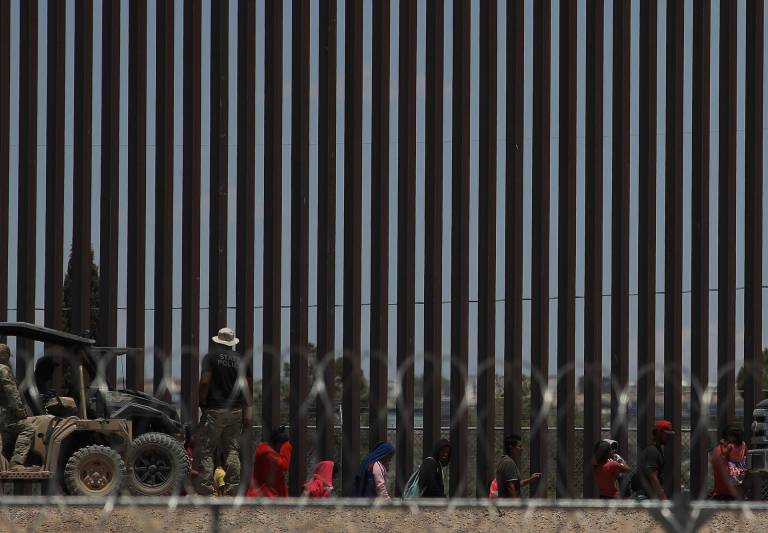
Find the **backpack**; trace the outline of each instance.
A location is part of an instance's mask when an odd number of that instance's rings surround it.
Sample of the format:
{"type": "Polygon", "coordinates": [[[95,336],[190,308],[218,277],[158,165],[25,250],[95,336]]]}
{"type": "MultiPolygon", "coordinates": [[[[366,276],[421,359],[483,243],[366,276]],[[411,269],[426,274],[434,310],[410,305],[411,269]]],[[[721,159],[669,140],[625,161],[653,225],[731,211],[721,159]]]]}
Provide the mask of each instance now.
{"type": "Polygon", "coordinates": [[[422,496],[425,490],[419,488],[419,480],[420,466],[408,479],[403,490],[402,497],[403,500],[412,500],[418,498],[422,496]]]}
{"type": "MultiPolygon", "coordinates": [[[[420,488],[420,475],[420,465],[413,474],[408,479],[403,489],[402,500],[413,500],[422,497],[427,487],[420,488]]],[[[429,459],[434,459],[428,456],[429,459]]]]}

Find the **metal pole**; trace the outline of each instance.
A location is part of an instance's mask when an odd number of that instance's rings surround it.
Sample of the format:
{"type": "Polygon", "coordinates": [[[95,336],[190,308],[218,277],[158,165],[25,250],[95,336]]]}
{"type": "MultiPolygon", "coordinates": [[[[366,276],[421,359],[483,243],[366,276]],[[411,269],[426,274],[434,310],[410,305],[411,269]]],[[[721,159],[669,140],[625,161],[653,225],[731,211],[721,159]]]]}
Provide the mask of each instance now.
{"type": "MultiPolygon", "coordinates": [[[[46,230],[45,253],[45,326],[56,329],[62,329],[63,321],[63,281],[64,277],[63,264],[64,260],[63,237],[64,208],[65,140],[65,106],[64,97],[65,75],[66,27],[65,4],[52,0],[48,4],[48,30],[47,41],[48,45],[47,84],[52,90],[47,91],[46,162],[46,211],[45,220],[46,230]]],[[[57,367],[54,374],[54,382],[57,390],[61,390],[61,367],[57,367]]],[[[56,345],[48,344],[45,347],[46,353],[53,353],[56,349],[56,345]]],[[[4,266],[7,261],[0,261],[4,266]]]]}
{"type": "Polygon", "coordinates": [[[324,365],[323,376],[325,387],[325,396],[317,399],[318,459],[328,459],[333,458],[336,450],[334,430],[335,378],[335,312],[336,278],[336,133],[337,29],[337,0],[319,2],[319,43],[318,150],[318,260],[317,361],[324,365]]]}
{"type": "Polygon", "coordinates": [[[613,104],[612,211],[611,340],[611,436],[619,442],[620,450],[627,451],[627,410],[621,399],[628,386],[629,339],[629,228],[630,104],[631,2],[614,2],[613,93],[613,104]]]}
{"type": "Polygon", "coordinates": [[[720,131],[719,135],[718,248],[718,376],[717,381],[718,427],[722,429],[735,418],[735,299],[736,267],[736,142],[737,40],[737,4],[732,2],[722,2],[720,12],[720,86],[719,117],[720,131]]]}
{"type": "MultiPolygon", "coordinates": [[[[99,321],[97,339],[101,346],[114,346],[117,342],[118,256],[120,191],[119,184],[119,156],[120,146],[119,131],[120,109],[120,37],[121,33],[120,4],[119,0],[108,0],[103,3],[102,56],[102,118],[100,241],[100,258],[99,321]]],[[[107,364],[107,382],[116,386],[117,370],[116,360],[113,356],[107,364]]]]}
{"type": "MultiPolygon", "coordinates": [[[[9,233],[8,222],[8,212],[11,204],[8,199],[9,187],[10,113],[10,0],[0,0],[0,257],[8,257],[8,245],[9,233]]],[[[8,317],[8,261],[0,261],[0,321],[6,321],[8,317]]],[[[4,342],[5,338],[0,335],[0,341],[4,342]]]]}
{"type": "Polygon", "coordinates": [[[229,62],[229,0],[218,0],[211,3],[211,19],[210,23],[211,43],[210,103],[211,107],[210,132],[210,222],[209,245],[209,315],[206,345],[211,344],[210,337],[216,334],[219,329],[228,325],[227,312],[227,249],[228,209],[228,170],[229,62]]]}
{"type": "MultiPolygon", "coordinates": [[[[35,323],[36,238],[37,157],[37,97],[38,79],[37,75],[38,53],[38,2],[22,2],[20,6],[19,110],[18,225],[17,300],[17,320],[35,323]]],[[[20,338],[17,342],[17,349],[15,365],[17,377],[21,380],[25,378],[27,369],[27,361],[34,357],[34,342],[20,338]]]]}
{"type": "Polygon", "coordinates": [[[425,190],[430,192],[426,195],[425,222],[424,335],[424,414],[423,457],[428,456],[441,436],[442,408],[442,289],[443,273],[442,269],[443,235],[443,114],[444,92],[444,8],[442,0],[428,0],[426,7],[426,90],[425,113],[425,190]]]}
{"type": "MultiPolygon", "coordinates": [[[[657,0],[648,0],[640,3],[640,36],[639,49],[644,51],[640,55],[639,97],[640,103],[638,153],[639,181],[638,194],[638,347],[637,400],[638,426],[637,441],[638,449],[642,450],[651,443],[655,414],[656,378],[655,374],[656,356],[655,340],[656,328],[656,206],[657,172],[657,0]]],[[[591,320],[593,315],[585,313],[591,320]]]]}
{"type": "Polygon", "coordinates": [[[98,303],[91,301],[92,265],[93,257],[91,237],[92,138],[92,98],[93,42],[93,7],[92,0],[84,0],[75,4],[74,131],[73,198],[72,291],[70,330],[78,334],[84,334],[87,330],[90,336],[95,335],[91,306],[98,303]]]}
{"type": "Polygon", "coordinates": [[[343,342],[343,385],[342,402],[345,419],[343,427],[342,450],[343,461],[342,476],[343,495],[350,495],[353,489],[354,479],[360,456],[360,392],[361,374],[360,355],[361,251],[362,156],[362,147],[363,11],[362,3],[350,2],[345,5],[345,57],[344,200],[344,287],[343,342]]]}
{"type": "Polygon", "coordinates": [[[522,388],[522,333],[523,315],[522,296],[523,274],[523,198],[524,166],[524,21],[524,0],[513,0],[507,4],[507,79],[506,88],[507,114],[505,243],[505,316],[504,425],[506,434],[519,434],[522,420],[522,396],[519,392],[522,388]]]}
{"type": "Polygon", "coordinates": [[[548,485],[548,435],[546,419],[548,413],[544,411],[544,395],[548,385],[549,367],[549,246],[550,188],[550,92],[551,6],[549,2],[535,2],[534,6],[533,27],[533,133],[532,166],[533,179],[532,192],[532,294],[531,317],[531,433],[530,446],[531,472],[542,472],[543,477],[531,486],[531,495],[544,496],[548,485]]]}
{"type": "Polygon", "coordinates": [[[495,383],[496,285],[496,227],[497,137],[496,132],[497,110],[497,46],[498,4],[496,0],[486,0],[480,4],[479,119],[479,196],[478,255],[478,317],[477,378],[478,391],[477,406],[477,443],[476,495],[485,496],[495,471],[495,383]]]}
{"type": "MultiPolygon", "coordinates": [[[[155,207],[156,221],[155,225],[154,314],[154,365],[153,370],[154,394],[170,399],[170,391],[160,392],[162,381],[170,367],[172,348],[172,306],[173,268],[173,248],[167,244],[173,241],[173,196],[174,182],[173,178],[174,142],[173,132],[174,84],[174,6],[172,1],[164,0],[157,3],[157,85],[155,196],[155,207]]],[[[188,363],[186,356],[182,361],[182,390],[186,388],[184,378],[188,363]]],[[[192,51],[185,46],[185,54],[192,51]]],[[[190,149],[185,142],[185,152],[190,149]]],[[[189,119],[185,112],[185,120],[189,119]]]]}
{"type": "Polygon", "coordinates": [[[291,461],[289,474],[290,494],[300,495],[306,474],[307,438],[307,408],[304,404],[307,395],[308,323],[309,212],[309,146],[310,24],[310,4],[302,0],[294,0],[292,16],[292,74],[291,185],[291,313],[290,326],[291,334],[289,419],[294,453],[291,461]]]}
{"type": "Polygon", "coordinates": [[[396,480],[396,494],[401,494],[407,480],[413,470],[413,443],[414,377],[415,358],[414,345],[415,313],[415,208],[416,172],[416,95],[417,73],[417,0],[406,0],[400,4],[399,34],[400,38],[398,122],[398,234],[397,319],[397,375],[401,385],[396,405],[397,415],[397,427],[396,446],[398,453],[396,480]]]}
{"type": "Polygon", "coordinates": [[[197,421],[198,403],[200,328],[200,207],[201,99],[201,2],[197,0],[187,0],[184,4],[184,64],[183,85],[184,97],[183,172],[182,249],[182,322],[181,326],[182,372],[182,397],[187,416],[193,421],[197,421]]]}
{"type": "Polygon", "coordinates": [[[558,160],[559,164],[558,273],[557,364],[558,362],[557,411],[558,439],[556,493],[558,497],[574,497],[575,435],[575,286],[576,252],[576,163],[577,12],[576,3],[566,0],[561,0],[560,5],[560,82],[559,100],[560,120],[559,127],[560,135],[558,160]]]}
{"type": "Polygon", "coordinates": [[[709,405],[705,401],[705,392],[709,382],[709,348],[709,172],[710,144],[709,140],[710,116],[710,61],[711,4],[709,0],[703,0],[694,4],[693,23],[693,89],[692,184],[692,245],[691,268],[692,281],[691,302],[692,327],[691,344],[691,469],[690,492],[693,497],[699,498],[704,497],[707,486],[709,405]]]}
{"type": "MultiPolygon", "coordinates": [[[[255,184],[256,102],[254,98],[256,79],[255,67],[256,63],[256,8],[254,0],[239,0],[238,10],[237,85],[237,122],[238,136],[237,165],[237,230],[236,271],[236,330],[240,340],[238,347],[247,382],[247,402],[252,408],[253,392],[254,305],[255,231],[255,184]]],[[[243,427],[241,457],[240,494],[244,494],[248,487],[246,480],[250,479],[253,461],[253,436],[252,427],[243,427]]]]}
{"type": "MultiPolygon", "coordinates": [[[[369,443],[373,445],[387,438],[387,422],[389,303],[388,289],[389,267],[389,198],[390,172],[389,159],[390,123],[389,119],[390,107],[390,0],[379,0],[372,4],[372,94],[371,193],[371,341],[369,407],[369,443]]],[[[410,52],[404,49],[404,54],[410,56],[410,52]]],[[[404,3],[403,10],[409,5],[404,3]]]]}
{"type": "MultiPolygon", "coordinates": [[[[683,226],[682,222],[683,142],[683,104],[684,40],[683,0],[669,0],[667,12],[667,64],[666,133],[665,256],[664,360],[665,366],[664,391],[664,415],[679,433],[682,417],[682,243],[683,226]]],[[[679,494],[681,487],[681,442],[679,438],[672,438],[665,448],[665,490],[669,496],[679,494]]]]}
{"type": "MultiPolygon", "coordinates": [[[[146,315],[145,311],[146,247],[146,128],[147,68],[147,7],[146,0],[133,0],[129,5],[128,141],[128,160],[127,257],[128,261],[127,276],[127,306],[126,333],[127,345],[131,347],[145,348],[145,327],[146,315]]],[[[128,358],[126,373],[126,384],[128,388],[144,391],[144,353],[128,358]]]]}
{"type": "Polygon", "coordinates": [[[262,394],[263,400],[264,440],[268,439],[271,431],[280,425],[280,389],[281,314],[282,194],[282,162],[283,52],[283,3],[278,1],[265,2],[265,123],[264,194],[265,198],[264,217],[264,299],[263,336],[264,340],[262,394]]]}
{"type": "Polygon", "coordinates": [[[762,287],[763,233],[763,141],[764,5],[763,0],[755,0],[746,4],[746,34],[745,125],[745,290],[744,298],[745,310],[745,335],[744,354],[745,362],[744,405],[744,427],[747,434],[751,436],[752,412],[757,403],[764,399],[763,386],[762,287]]]}
{"type": "Polygon", "coordinates": [[[450,470],[450,493],[453,498],[467,495],[468,445],[467,433],[468,415],[465,395],[468,378],[468,353],[469,245],[470,103],[471,45],[471,2],[467,0],[455,0],[453,18],[453,124],[452,129],[453,143],[452,168],[451,295],[451,361],[450,398],[451,426],[450,439],[452,447],[450,470]]]}

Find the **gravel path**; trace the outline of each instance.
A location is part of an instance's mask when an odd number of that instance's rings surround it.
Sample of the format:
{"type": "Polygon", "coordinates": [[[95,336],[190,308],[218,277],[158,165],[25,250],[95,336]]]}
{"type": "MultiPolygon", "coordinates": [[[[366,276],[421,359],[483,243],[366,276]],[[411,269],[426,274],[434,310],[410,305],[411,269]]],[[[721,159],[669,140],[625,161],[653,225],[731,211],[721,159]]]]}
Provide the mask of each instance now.
{"type": "MultiPolygon", "coordinates": [[[[221,517],[221,532],[256,531],[319,531],[380,532],[430,532],[455,531],[460,532],[499,531],[505,530],[546,532],[565,531],[595,532],[600,531],[654,532],[663,530],[647,513],[639,511],[622,511],[608,512],[598,511],[566,512],[546,510],[526,511],[510,510],[500,514],[484,509],[463,509],[450,512],[432,509],[412,513],[403,510],[385,509],[326,509],[312,508],[280,509],[251,508],[223,511],[221,517]]],[[[107,515],[90,508],[73,508],[65,511],[53,508],[2,508],[0,515],[0,531],[15,531],[74,532],[178,531],[203,533],[211,529],[211,512],[203,509],[184,509],[171,511],[154,508],[120,508],[107,515]]],[[[731,532],[768,531],[768,513],[763,513],[749,518],[740,513],[718,513],[702,531],[726,531],[731,532]]]]}

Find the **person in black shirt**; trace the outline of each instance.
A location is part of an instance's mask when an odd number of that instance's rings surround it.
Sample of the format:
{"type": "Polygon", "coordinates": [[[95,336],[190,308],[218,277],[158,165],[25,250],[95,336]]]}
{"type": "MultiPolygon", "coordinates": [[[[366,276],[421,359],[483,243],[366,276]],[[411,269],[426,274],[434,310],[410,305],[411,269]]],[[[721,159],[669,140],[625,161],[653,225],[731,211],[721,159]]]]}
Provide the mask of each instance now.
{"type": "Polygon", "coordinates": [[[211,350],[203,359],[199,384],[199,402],[201,410],[201,417],[192,467],[200,473],[195,479],[195,490],[202,495],[210,495],[214,493],[213,481],[215,450],[221,450],[224,457],[227,484],[224,489],[225,494],[236,495],[240,485],[240,440],[251,425],[251,409],[252,397],[249,384],[250,366],[233,348],[239,341],[231,328],[221,328],[212,340],[211,350]]]}
{"type": "Polygon", "coordinates": [[[447,497],[444,476],[444,469],[450,462],[451,447],[449,441],[442,439],[435,444],[432,455],[425,458],[419,469],[419,476],[418,480],[421,496],[425,498],[443,498],[447,497]]]}
{"type": "Polygon", "coordinates": [[[668,439],[675,434],[671,423],[666,420],[656,421],[653,433],[654,442],[639,454],[637,464],[637,470],[632,480],[632,487],[638,499],[668,499],[664,487],[664,447],[668,439]]]}

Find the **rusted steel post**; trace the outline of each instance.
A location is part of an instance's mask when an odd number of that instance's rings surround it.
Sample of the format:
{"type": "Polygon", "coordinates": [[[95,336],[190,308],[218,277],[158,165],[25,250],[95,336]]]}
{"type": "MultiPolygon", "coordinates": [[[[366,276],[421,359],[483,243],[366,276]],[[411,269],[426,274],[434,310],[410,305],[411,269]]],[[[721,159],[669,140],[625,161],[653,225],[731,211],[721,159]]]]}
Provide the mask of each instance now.
{"type": "Polygon", "coordinates": [[[558,162],[559,194],[558,241],[558,305],[557,338],[558,379],[557,390],[557,417],[558,439],[556,493],[558,497],[574,497],[575,432],[575,293],[576,247],[576,160],[577,14],[577,4],[569,0],[561,0],[560,5],[560,53],[559,130],[560,134],[558,162]]]}
{"type": "MultiPolygon", "coordinates": [[[[100,238],[100,271],[98,343],[103,346],[115,346],[117,341],[118,254],[119,196],[119,160],[120,142],[119,135],[120,105],[120,40],[121,28],[119,0],[106,0],[103,5],[102,54],[102,119],[100,238]]],[[[113,357],[107,364],[107,381],[116,386],[116,361],[113,357]]]]}
{"type": "MultiPolygon", "coordinates": [[[[172,319],[173,249],[167,244],[173,241],[173,196],[174,192],[173,165],[174,140],[173,133],[173,121],[174,95],[173,91],[174,69],[174,2],[165,0],[157,3],[157,86],[155,196],[155,216],[154,319],[154,394],[170,399],[170,392],[162,390],[162,380],[166,377],[170,378],[170,365],[172,350],[172,319]]],[[[185,368],[188,364],[187,352],[183,351],[182,365],[182,383],[184,383],[185,368]]],[[[185,152],[191,148],[184,143],[185,152]]],[[[185,47],[185,55],[191,48],[185,47]]],[[[185,76],[187,67],[185,58],[185,76]]],[[[182,341],[182,349],[186,347],[182,341]]]]}
{"type": "MultiPolygon", "coordinates": [[[[682,241],[683,227],[682,219],[683,203],[682,189],[683,177],[683,86],[684,60],[684,2],[680,0],[669,0],[667,7],[667,85],[666,108],[666,166],[665,219],[666,234],[665,241],[665,301],[664,324],[664,357],[665,367],[664,390],[664,415],[679,432],[682,420],[682,261],[683,245],[682,241]]],[[[681,486],[681,438],[670,440],[665,449],[665,491],[671,496],[679,493],[681,486]]]]}
{"type": "Polygon", "coordinates": [[[282,163],[283,49],[283,3],[279,1],[265,2],[265,108],[264,209],[264,288],[263,343],[262,414],[265,440],[280,423],[280,364],[281,336],[281,268],[282,204],[282,163]]]}
{"type": "MultiPolygon", "coordinates": [[[[585,152],[585,317],[591,317],[585,321],[584,342],[584,423],[583,456],[588,458],[592,454],[594,445],[601,437],[602,375],[602,313],[603,263],[603,62],[604,36],[604,0],[589,0],[586,5],[586,30],[585,152]]],[[[585,463],[583,475],[583,495],[588,498],[597,496],[591,469],[585,463]]]]}
{"type": "Polygon", "coordinates": [[[289,403],[291,436],[294,452],[289,471],[290,494],[300,496],[306,475],[306,456],[309,449],[307,439],[307,414],[308,406],[304,403],[307,395],[308,325],[309,211],[309,141],[310,29],[310,4],[302,0],[293,0],[292,23],[292,69],[291,190],[291,312],[290,399],[289,403]]]}
{"type": "MultiPolygon", "coordinates": [[[[128,261],[127,276],[127,303],[126,336],[127,346],[144,349],[145,343],[146,220],[146,126],[147,60],[147,7],[146,0],[135,0],[129,3],[128,143],[128,200],[127,257],[128,261]]],[[[128,388],[144,391],[144,353],[128,358],[126,370],[126,384],[128,388]]]]}
{"type": "MultiPolygon", "coordinates": [[[[48,48],[47,85],[53,89],[47,91],[46,162],[46,211],[45,218],[46,230],[45,253],[45,326],[61,330],[63,323],[63,273],[64,250],[63,245],[65,150],[65,102],[64,98],[65,76],[66,27],[65,4],[52,0],[48,2],[48,27],[47,44],[48,48]]],[[[57,368],[54,375],[55,384],[58,389],[61,385],[61,370],[57,368]]],[[[52,344],[45,347],[47,353],[53,353],[57,348],[52,344]]],[[[0,261],[5,266],[8,261],[0,261]]]]}
{"type": "Polygon", "coordinates": [[[546,494],[549,473],[548,462],[548,412],[544,411],[544,395],[548,386],[549,366],[549,222],[550,200],[550,96],[551,6],[549,2],[535,2],[534,6],[533,23],[533,83],[532,212],[532,295],[531,318],[531,430],[530,446],[531,472],[542,472],[542,478],[531,485],[531,495],[542,496],[546,494]]]}
{"type": "MultiPolygon", "coordinates": [[[[390,48],[390,0],[380,0],[372,4],[372,108],[371,189],[371,333],[369,413],[369,443],[373,444],[387,439],[388,347],[388,320],[389,316],[388,297],[389,255],[389,152],[390,48]]],[[[410,55],[405,49],[403,54],[410,55]]]]}
{"type": "Polygon", "coordinates": [[[74,126],[73,201],[72,290],[70,330],[81,335],[88,331],[90,337],[95,335],[91,324],[92,308],[99,303],[91,300],[92,266],[93,255],[91,237],[92,142],[92,97],[93,43],[93,7],[92,0],[84,0],[75,4],[74,126]]]}
{"type": "MultiPolygon", "coordinates": [[[[0,0],[0,256],[8,257],[8,212],[10,207],[8,197],[9,187],[10,111],[10,0],[0,0]]],[[[0,261],[0,321],[6,321],[8,317],[8,261],[0,261]]],[[[0,341],[5,342],[5,337],[0,335],[0,341]]]]}
{"type": "MultiPolygon", "coordinates": [[[[237,218],[236,277],[236,332],[241,341],[237,346],[250,395],[249,404],[253,399],[254,311],[255,225],[255,184],[256,102],[254,97],[256,81],[256,6],[254,0],[239,0],[238,10],[237,81],[237,137],[238,141],[237,160],[237,218]]],[[[241,443],[241,479],[248,479],[253,469],[253,431],[246,430],[241,443]]],[[[247,489],[246,484],[240,484],[241,494],[247,489]]],[[[254,412],[250,412],[250,422],[253,423],[254,412]]]]}
{"type": "Polygon", "coordinates": [[[476,448],[477,452],[476,493],[477,497],[485,497],[495,471],[495,360],[496,256],[496,227],[497,137],[496,133],[497,109],[497,25],[498,5],[497,0],[486,0],[480,4],[479,111],[479,180],[478,271],[478,290],[477,401],[477,421],[476,448]]]}
{"type": "Polygon", "coordinates": [[[210,222],[209,245],[209,318],[207,336],[210,345],[210,337],[216,334],[220,328],[227,326],[227,279],[228,179],[228,123],[229,109],[228,105],[229,75],[228,64],[229,44],[229,0],[218,0],[211,3],[211,50],[210,99],[211,110],[210,135],[210,222]]]}
{"type": "MultiPolygon", "coordinates": [[[[18,222],[17,293],[17,320],[35,323],[36,237],[37,154],[38,27],[38,2],[22,2],[20,6],[19,67],[19,117],[18,222]]],[[[17,352],[15,358],[16,375],[21,381],[26,375],[28,362],[31,362],[34,355],[34,342],[19,338],[17,342],[17,352]]]]}
{"type": "Polygon", "coordinates": [[[744,356],[745,364],[744,401],[744,427],[748,435],[751,435],[752,413],[755,405],[765,397],[763,392],[762,297],[763,223],[763,141],[764,5],[763,0],[754,0],[746,4],[746,56],[745,101],[745,276],[744,312],[745,322],[744,356]]]}
{"type": "Polygon", "coordinates": [[[736,147],[737,107],[736,100],[737,80],[737,5],[733,2],[723,2],[720,11],[720,44],[719,155],[718,226],[718,367],[717,385],[718,427],[722,429],[735,418],[735,299],[736,267],[736,147]]]}
{"type": "Polygon", "coordinates": [[[506,201],[505,224],[505,315],[504,394],[504,422],[505,434],[520,434],[522,415],[522,334],[523,315],[522,298],[523,272],[523,193],[524,171],[524,18],[524,0],[512,0],[507,6],[507,57],[506,108],[507,129],[506,138],[506,201]]]}
{"type": "Polygon", "coordinates": [[[182,315],[181,336],[182,370],[181,383],[183,404],[191,421],[197,420],[198,409],[200,302],[200,211],[201,95],[201,2],[197,0],[187,0],[184,4],[184,72],[183,76],[184,106],[183,160],[182,261],[182,315]]]}
{"type": "Polygon", "coordinates": [[[334,428],[336,422],[334,413],[335,399],[335,351],[336,237],[336,108],[337,52],[337,0],[319,2],[319,51],[318,138],[318,275],[317,346],[317,360],[323,364],[322,376],[326,393],[317,399],[318,459],[331,459],[336,455],[334,428]]]}
{"type": "Polygon", "coordinates": [[[710,115],[710,54],[711,6],[709,0],[703,0],[694,4],[693,21],[693,66],[692,127],[692,207],[691,306],[691,463],[690,493],[694,498],[704,497],[707,486],[708,456],[708,433],[709,405],[705,401],[705,393],[709,380],[708,342],[709,338],[709,175],[710,144],[709,139],[710,115]]]}
{"type": "Polygon", "coordinates": [[[396,494],[400,495],[408,478],[413,473],[413,444],[414,376],[415,358],[414,347],[415,311],[415,201],[416,179],[416,140],[417,26],[417,0],[404,0],[400,5],[399,35],[400,39],[398,121],[398,213],[397,342],[397,376],[400,383],[400,393],[396,400],[397,431],[395,447],[398,451],[396,479],[396,494]]]}
{"type": "Polygon", "coordinates": [[[426,196],[425,234],[424,325],[424,349],[423,456],[428,456],[441,436],[442,408],[442,291],[443,187],[443,138],[444,54],[444,6],[442,0],[428,0],[426,7],[426,75],[425,127],[425,190],[430,192],[426,196]]]}
{"type": "Polygon", "coordinates": [[[360,321],[361,295],[361,236],[362,172],[362,143],[363,11],[362,3],[352,2],[345,5],[345,119],[344,138],[345,151],[344,170],[344,282],[342,427],[342,486],[344,495],[350,495],[353,489],[354,479],[360,456],[360,388],[361,380],[360,347],[361,325],[360,321]]]}
{"type": "Polygon", "coordinates": [[[631,37],[631,1],[614,2],[613,37],[614,41],[613,54],[612,175],[612,198],[611,327],[611,436],[619,442],[619,450],[627,450],[627,406],[621,402],[628,386],[629,340],[629,219],[630,121],[630,59],[631,37]]]}
{"type": "MultiPolygon", "coordinates": [[[[642,450],[651,443],[655,415],[656,315],[656,218],[657,140],[657,0],[648,0],[640,3],[640,34],[639,49],[644,51],[639,56],[640,73],[639,78],[639,104],[642,111],[639,115],[638,165],[639,169],[638,206],[638,332],[637,409],[638,422],[637,441],[638,449],[642,450]]],[[[585,313],[593,322],[591,313],[585,313]]]]}
{"type": "MultiPolygon", "coordinates": [[[[601,439],[602,387],[602,314],[603,264],[603,67],[604,33],[604,0],[588,0],[586,4],[586,51],[585,130],[585,287],[584,316],[590,318],[584,321],[584,422],[583,457],[590,457],[596,442],[601,439]]],[[[594,497],[598,496],[590,465],[585,462],[583,470],[583,497],[594,497]]]]}
{"type": "Polygon", "coordinates": [[[454,4],[453,23],[453,119],[452,134],[453,140],[452,173],[451,290],[451,358],[450,401],[451,423],[450,438],[452,449],[450,472],[450,495],[456,497],[467,495],[468,440],[467,436],[468,416],[468,407],[465,396],[468,373],[469,228],[470,122],[471,23],[471,2],[467,0],[456,0],[454,4]]]}

